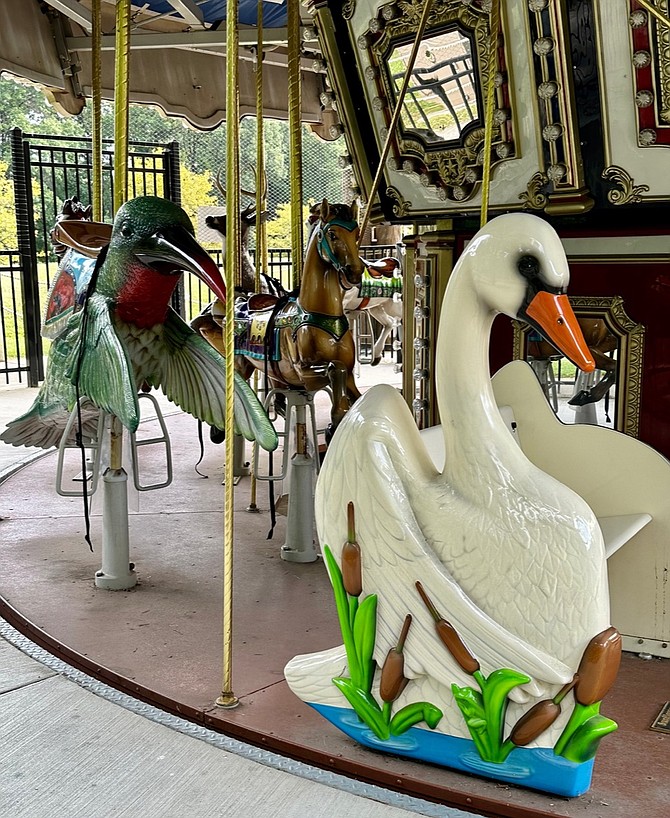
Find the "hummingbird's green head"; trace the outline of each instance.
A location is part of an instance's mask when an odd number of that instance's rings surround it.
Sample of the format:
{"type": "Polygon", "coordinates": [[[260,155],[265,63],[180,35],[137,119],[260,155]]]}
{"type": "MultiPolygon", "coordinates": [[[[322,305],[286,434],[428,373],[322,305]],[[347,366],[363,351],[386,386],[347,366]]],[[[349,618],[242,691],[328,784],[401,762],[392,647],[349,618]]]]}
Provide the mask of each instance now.
{"type": "Polygon", "coordinates": [[[115,253],[128,269],[132,269],[134,275],[142,275],[142,267],[162,276],[177,277],[185,271],[190,271],[200,278],[219,298],[225,301],[225,285],[218,268],[210,256],[195,239],[193,225],[184,210],[174,203],[159,197],[143,196],[128,201],[119,209],[115,217],[109,249],[110,254],[115,253]]]}

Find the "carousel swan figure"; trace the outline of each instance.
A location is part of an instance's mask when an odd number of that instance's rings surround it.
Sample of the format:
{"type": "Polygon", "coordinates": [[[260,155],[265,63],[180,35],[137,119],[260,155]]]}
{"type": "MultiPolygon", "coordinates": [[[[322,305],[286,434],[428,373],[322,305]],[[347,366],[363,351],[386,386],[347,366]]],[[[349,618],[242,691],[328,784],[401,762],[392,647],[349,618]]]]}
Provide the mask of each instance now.
{"type": "MultiPolygon", "coordinates": [[[[354,652],[350,645],[292,659],[284,671],[292,691],[322,712],[354,702],[347,677],[361,658],[363,624],[354,622],[370,598],[375,598],[376,616],[371,653],[374,679],[368,686],[366,708],[381,696],[380,713],[390,717],[389,706],[402,707],[412,725],[420,720],[408,714],[413,702],[438,708],[422,711],[429,726],[450,736],[467,737],[482,728],[480,715],[463,717],[453,699],[476,679],[483,695],[474,692],[473,707],[488,697],[483,686],[505,667],[510,672],[499,738],[511,731],[514,746],[553,747],[565,732],[578,673],[597,679],[598,696],[617,674],[620,637],[610,626],[606,562],[602,535],[593,512],[580,496],[533,465],[525,456],[502,419],[494,399],[487,365],[490,327],[498,312],[531,323],[579,367],[591,371],[594,365],[565,294],[570,274],[560,239],[549,224],[530,214],[508,214],[493,219],[473,238],[454,269],[444,297],[437,342],[436,386],[446,453],[443,471],[436,469],[405,402],[396,390],[386,385],[373,387],[352,407],[330,445],[317,483],[315,517],[337,603],[355,597],[354,614],[340,616],[343,635],[360,643],[354,652]],[[394,699],[384,689],[384,669],[395,652],[402,682],[394,699]],[[513,739],[532,704],[543,729],[527,725],[521,742],[513,739]],[[346,588],[353,565],[360,574],[360,588],[346,588]]],[[[419,757],[453,766],[450,762],[419,753],[419,757]]],[[[382,737],[389,731],[379,722],[382,737]]]]}

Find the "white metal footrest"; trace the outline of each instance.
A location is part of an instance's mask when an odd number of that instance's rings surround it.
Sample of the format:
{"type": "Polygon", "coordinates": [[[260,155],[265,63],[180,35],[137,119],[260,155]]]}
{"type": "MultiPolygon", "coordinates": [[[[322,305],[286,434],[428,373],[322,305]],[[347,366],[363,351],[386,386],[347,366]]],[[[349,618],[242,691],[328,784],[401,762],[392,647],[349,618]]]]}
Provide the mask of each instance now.
{"type": "Polygon", "coordinates": [[[140,393],[137,400],[147,399],[152,403],[156,414],[156,418],[160,426],[162,435],[137,441],[135,432],[130,435],[130,442],[133,470],[133,479],[135,487],[138,491],[148,491],[167,487],[172,483],[173,475],[170,439],[163,415],[157,400],[154,395],[147,393],[140,393]],[[166,479],[162,482],[146,485],[140,483],[138,449],[141,447],[160,443],[164,444],[166,463],[166,479]]]}
{"type": "MultiPolygon", "coordinates": [[[[84,482],[90,479],[91,483],[87,490],[87,495],[92,496],[96,491],[100,472],[101,452],[101,444],[106,416],[104,412],[100,411],[95,441],[91,442],[84,447],[94,453],[91,472],[86,469],[81,478],[82,488],[77,490],[68,490],[63,487],[63,473],[65,450],[70,449],[80,450],[80,445],[67,443],[78,417],[78,408],[76,404],[70,415],[58,447],[58,459],[56,477],[56,490],[59,495],[67,497],[82,497],[84,492],[84,482]]],[[[80,398],[80,403],[87,398],[80,398]]]]}
{"type": "MultiPolygon", "coordinates": [[[[254,476],[259,481],[283,481],[288,476],[291,423],[292,415],[297,405],[304,404],[309,413],[309,423],[313,443],[316,450],[318,446],[318,431],[316,425],[314,398],[315,392],[296,390],[270,389],[265,396],[264,407],[268,411],[273,397],[277,394],[283,394],[286,400],[284,432],[277,432],[278,438],[282,440],[283,450],[282,467],[280,473],[276,474],[263,475],[258,473],[259,461],[259,449],[258,444],[254,442],[254,476]]],[[[318,451],[315,452],[314,461],[317,474],[320,468],[318,451]]]]}

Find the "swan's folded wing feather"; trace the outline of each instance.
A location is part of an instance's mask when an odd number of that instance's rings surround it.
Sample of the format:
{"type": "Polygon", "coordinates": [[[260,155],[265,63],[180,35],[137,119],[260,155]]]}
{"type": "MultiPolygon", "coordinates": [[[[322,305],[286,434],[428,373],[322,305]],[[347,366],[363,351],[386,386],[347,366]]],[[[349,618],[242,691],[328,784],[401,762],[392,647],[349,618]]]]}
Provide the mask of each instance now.
{"type": "Polygon", "coordinates": [[[533,646],[494,621],[461,588],[426,540],[409,501],[409,481],[431,482],[437,475],[405,403],[395,390],[377,387],[366,394],[352,409],[334,437],[317,484],[317,520],[322,543],[328,543],[338,559],[347,532],[346,505],[353,500],[356,513],[356,536],[362,555],[364,592],[379,594],[376,657],[379,662],[396,643],[404,617],[411,612],[413,620],[405,651],[407,671],[414,675],[427,674],[446,685],[464,675],[436,635],[434,622],[418,595],[415,584],[419,580],[441,613],[453,626],[469,650],[479,659],[486,674],[499,667],[511,667],[529,675],[534,681],[560,685],[572,679],[572,672],[563,662],[533,646]]]}

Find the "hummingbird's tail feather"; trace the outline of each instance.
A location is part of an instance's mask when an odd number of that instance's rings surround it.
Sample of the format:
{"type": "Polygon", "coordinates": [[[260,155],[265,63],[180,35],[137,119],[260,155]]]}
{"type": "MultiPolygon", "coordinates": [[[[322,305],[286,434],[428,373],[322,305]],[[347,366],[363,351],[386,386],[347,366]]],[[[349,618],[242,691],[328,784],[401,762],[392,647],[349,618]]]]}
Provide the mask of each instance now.
{"type": "MultiPolygon", "coordinates": [[[[61,405],[45,408],[38,397],[29,410],[23,415],[8,423],[0,438],[3,442],[17,447],[22,446],[48,449],[59,445],[70,415],[61,405]]],[[[90,402],[85,402],[82,406],[82,439],[85,446],[96,440],[99,414],[99,410],[90,402]]],[[[67,444],[75,445],[76,426],[73,426],[67,444]]]]}

